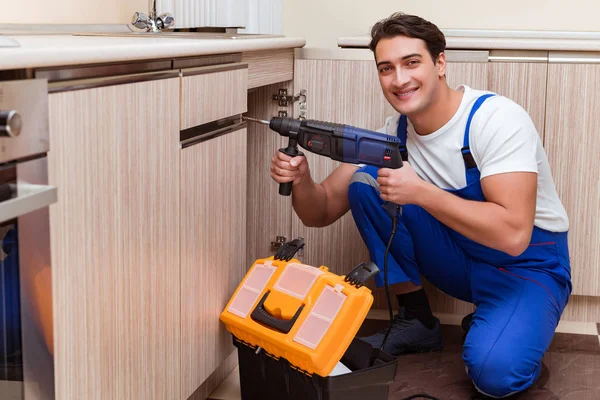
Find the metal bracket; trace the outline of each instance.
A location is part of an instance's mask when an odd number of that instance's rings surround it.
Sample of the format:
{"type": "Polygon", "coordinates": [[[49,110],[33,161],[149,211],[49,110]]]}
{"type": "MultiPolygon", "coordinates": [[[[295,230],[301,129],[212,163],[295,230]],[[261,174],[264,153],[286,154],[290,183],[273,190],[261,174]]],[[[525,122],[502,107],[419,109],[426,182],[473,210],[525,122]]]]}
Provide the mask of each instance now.
{"type": "Polygon", "coordinates": [[[273,101],[278,101],[278,105],[282,107],[287,107],[289,102],[293,103],[297,101],[301,103],[306,103],[306,90],[302,89],[299,94],[294,96],[288,95],[288,89],[279,89],[278,93],[272,96],[273,101]]]}
{"type": "MultiPolygon", "coordinates": [[[[276,240],[275,241],[271,241],[270,245],[273,252],[276,253],[278,249],[282,246],[287,242],[287,237],[283,236],[276,236],[276,240]]],[[[298,257],[302,257],[304,254],[304,248],[301,248],[297,253],[298,257]]],[[[297,238],[302,240],[305,238],[301,237],[297,238]]]]}
{"type": "Polygon", "coordinates": [[[278,249],[285,243],[286,243],[287,239],[285,236],[276,236],[276,240],[275,242],[271,241],[271,249],[272,251],[276,251],[278,249]]]}

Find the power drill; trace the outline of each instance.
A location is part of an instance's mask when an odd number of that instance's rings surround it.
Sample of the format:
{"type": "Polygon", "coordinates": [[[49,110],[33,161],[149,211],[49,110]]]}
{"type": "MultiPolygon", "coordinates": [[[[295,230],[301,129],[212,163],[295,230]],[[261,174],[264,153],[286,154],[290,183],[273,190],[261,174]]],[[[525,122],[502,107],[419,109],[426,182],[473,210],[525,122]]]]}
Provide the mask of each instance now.
{"type": "MultiPolygon", "coordinates": [[[[371,165],[376,167],[397,169],[403,166],[403,154],[406,158],[407,153],[406,148],[397,137],[347,125],[313,120],[300,120],[282,117],[274,117],[269,121],[246,117],[242,117],[247,120],[264,124],[285,137],[289,137],[288,146],[278,150],[292,157],[305,155],[298,150],[298,144],[306,150],[346,163],[371,165]]],[[[387,202],[382,205],[387,214],[392,218],[392,231],[386,249],[384,257],[384,280],[390,323],[380,348],[382,351],[390,333],[393,317],[392,306],[388,282],[388,274],[387,261],[390,249],[396,230],[400,206],[387,202]]],[[[279,194],[289,196],[292,190],[292,182],[280,183],[279,194]]]]}
{"type": "MultiPolygon", "coordinates": [[[[401,149],[402,145],[397,137],[347,125],[314,120],[299,120],[291,118],[275,117],[269,121],[243,117],[247,120],[267,125],[282,136],[289,137],[288,146],[279,150],[292,157],[305,155],[298,150],[298,145],[311,152],[329,157],[334,160],[346,163],[371,165],[381,168],[390,168],[394,169],[402,167],[403,163],[401,155],[401,149]]],[[[292,182],[280,183],[279,194],[289,196],[292,190],[292,182]]]]}

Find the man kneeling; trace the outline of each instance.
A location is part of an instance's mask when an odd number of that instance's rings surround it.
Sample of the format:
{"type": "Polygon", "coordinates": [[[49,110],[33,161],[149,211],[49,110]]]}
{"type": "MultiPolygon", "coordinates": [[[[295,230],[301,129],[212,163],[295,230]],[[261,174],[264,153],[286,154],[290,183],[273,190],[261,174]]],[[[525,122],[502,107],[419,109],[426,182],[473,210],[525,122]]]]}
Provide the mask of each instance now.
{"type": "MultiPolygon", "coordinates": [[[[504,397],[528,388],[540,375],[542,357],[550,345],[554,332],[571,292],[569,255],[567,242],[568,218],[556,192],[547,158],[534,124],[524,109],[506,97],[462,85],[455,89],[449,88],[446,81],[445,37],[435,25],[419,17],[397,13],[373,26],[370,47],[373,51],[383,95],[399,115],[388,118],[381,131],[398,136],[406,147],[404,168],[394,170],[344,164],[338,167],[320,184],[313,181],[305,157],[292,158],[276,150],[271,167],[271,175],[277,183],[293,182],[292,198],[295,211],[306,226],[328,226],[350,210],[373,261],[382,268],[385,250],[391,231],[391,220],[381,206],[386,200],[403,206],[388,259],[389,283],[399,302],[400,311],[395,317],[383,351],[393,354],[439,350],[442,346],[439,322],[432,314],[420,279],[420,274],[447,294],[476,305],[464,345],[463,358],[468,374],[479,391],[491,397],[504,397]]],[[[385,332],[362,339],[377,347],[381,346],[385,332]]],[[[384,283],[380,275],[376,280],[379,287],[384,283]]]]}

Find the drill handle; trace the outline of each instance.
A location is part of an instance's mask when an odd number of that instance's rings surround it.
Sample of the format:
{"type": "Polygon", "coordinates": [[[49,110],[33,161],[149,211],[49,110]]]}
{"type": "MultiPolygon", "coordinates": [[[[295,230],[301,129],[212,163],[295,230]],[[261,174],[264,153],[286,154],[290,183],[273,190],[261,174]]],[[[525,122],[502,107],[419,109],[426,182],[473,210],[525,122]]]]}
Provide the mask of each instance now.
{"type": "MultiPolygon", "coordinates": [[[[305,155],[299,151],[296,143],[291,143],[292,139],[290,137],[290,144],[285,148],[280,148],[279,151],[283,153],[292,157],[301,156],[305,155]]],[[[290,196],[292,191],[293,182],[288,182],[284,183],[280,183],[279,188],[279,194],[285,196],[290,196]]]]}

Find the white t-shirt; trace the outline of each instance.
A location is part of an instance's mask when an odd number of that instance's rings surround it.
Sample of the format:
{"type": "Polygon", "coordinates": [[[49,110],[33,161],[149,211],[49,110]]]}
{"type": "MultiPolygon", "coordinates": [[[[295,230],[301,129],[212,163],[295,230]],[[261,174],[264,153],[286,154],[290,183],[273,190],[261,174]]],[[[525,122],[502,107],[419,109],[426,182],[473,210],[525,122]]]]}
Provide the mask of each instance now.
{"type": "MultiPolygon", "coordinates": [[[[520,105],[505,97],[497,95],[485,100],[472,119],[469,136],[469,146],[482,178],[495,174],[511,172],[534,172],[538,174],[538,184],[534,226],[553,232],[568,231],[569,225],[568,217],[556,191],[547,157],[536,129],[529,115],[520,105]]],[[[428,135],[417,135],[409,119],[407,131],[407,147],[411,166],[421,178],[443,189],[459,189],[466,186],[465,167],[461,151],[468,116],[476,99],[482,95],[491,92],[475,90],[463,85],[456,89],[464,92],[460,106],[456,113],[446,124],[436,131],[428,135]]],[[[399,114],[387,118],[384,127],[378,131],[396,136],[399,114]]]]}

